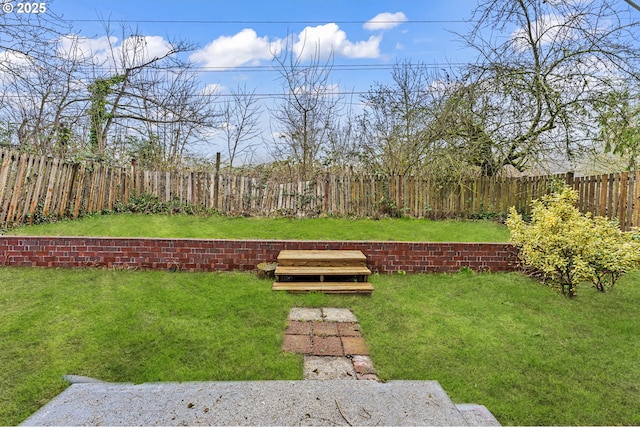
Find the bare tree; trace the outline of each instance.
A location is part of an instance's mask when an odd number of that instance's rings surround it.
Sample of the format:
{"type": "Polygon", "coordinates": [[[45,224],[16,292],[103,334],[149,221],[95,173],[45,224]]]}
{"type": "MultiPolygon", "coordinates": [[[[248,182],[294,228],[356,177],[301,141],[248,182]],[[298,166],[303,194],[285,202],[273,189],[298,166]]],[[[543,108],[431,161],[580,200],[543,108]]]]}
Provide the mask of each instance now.
{"type": "Polygon", "coordinates": [[[640,11],[640,5],[639,5],[635,2],[631,0],[625,0],[625,2],[637,10],[640,11]]]}
{"type": "Polygon", "coordinates": [[[180,166],[185,155],[193,143],[206,141],[208,135],[218,124],[219,114],[213,107],[217,95],[202,90],[197,77],[197,72],[188,64],[184,64],[169,71],[150,68],[144,71],[130,83],[126,96],[116,117],[118,121],[117,127],[130,136],[135,135],[136,139],[129,138],[134,144],[128,147],[130,155],[137,157],[147,166],[162,169],[180,166]]]}
{"type": "MultiPolygon", "coordinates": [[[[50,49],[42,49],[49,46],[50,41],[71,32],[71,25],[65,21],[46,3],[38,3],[32,10],[29,3],[30,13],[22,13],[15,7],[15,2],[6,0],[0,0],[0,4],[3,8],[0,14],[0,53],[28,57],[42,57],[42,55],[50,55],[55,56],[55,52],[50,49]]],[[[11,71],[10,64],[0,60],[0,70],[7,70],[5,67],[9,66],[8,71],[11,71]]]]}
{"type": "MultiPolygon", "coordinates": [[[[0,105],[0,115],[7,125],[8,141],[21,149],[44,154],[60,154],[65,153],[73,139],[72,129],[83,114],[82,103],[77,102],[80,97],[79,77],[87,63],[81,58],[67,55],[63,47],[65,39],[71,30],[69,25],[49,9],[49,4],[40,3],[36,5],[29,4],[32,13],[19,13],[13,12],[0,14],[0,90],[3,95],[3,101],[0,105]]],[[[4,7],[15,7],[14,3],[2,2],[4,7]]]]}
{"type": "Polygon", "coordinates": [[[449,133],[444,138],[459,146],[469,148],[477,156],[473,161],[488,175],[497,174],[505,164],[520,170],[561,157],[571,163],[592,147],[593,138],[599,133],[596,117],[602,97],[615,90],[626,80],[637,80],[639,63],[638,22],[613,3],[596,0],[576,1],[516,0],[484,0],[474,12],[475,27],[462,39],[478,53],[478,62],[469,66],[459,82],[460,89],[453,93],[445,107],[450,112],[449,133]]]}
{"type": "Polygon", "coordinates": [[[1,73],[0,82],[7,101],[0,106],[0,113],[7,122],[15,124],[15,140],[20,149],[43,154],[54,154],[62,156],[78,142],[73,130],[80,123],[85,112],[87,98],[82,80],[87,64],[82,58],[68,57],[61,47],[61,39],[49,41],[48,47],[55,55],[48,52],[42,55],[32,52],[30,56],[18,61],[14,59],[8,67],[12,67],[13,73],[1,73]]]}
{"type": "Polygon", "coordinates": [[[255,90],[248,92],[246,86],[242,87],[238,86],[238,88],[231,91],[230,97],[224,102],[221,114],[222,128],[227,147],[229,163],[229,168],[231,171],[234,162],[239,155],[248,153],[256,145],[250,141],[260,134],[261,130],[260,125],[260,118],[261,112],[255,92],[255,90]]]}
{"type": "Polygon", "coordinates": [[[380,172],[391,174],[403,174],[419,172],[427,155],[431,153],[433,148],[427,135],[428,126],[433,119],[431,108],[433,97],[431,85],[433,77],[424,64],[413,64],[407,60],[396,64],[393,68],[390,83],[376,83],[362,98],[364,105],[364,111],[360,118],[361,147],[366,161],[380,172]]]}
{"type": "Polygon", "coordinates": [[[148,36],[139,35],[139,31],[130,28],[125,25],[121,26],[121,45],[114,44],[118,39],[113,35],[108,21],[104,26],[109,44],[109,56],[99,66],[99,70],[106,70],[103,74],[94,78],[92,83],[87,86],[91,96],[91,107],[89,111],[91,124],[91,142],[94,149],[97,153],[103,153],[106,149],[109,132],[114,122],[120,119],[140,119],[141,115],[130,114],[136,103],[130,100],[140,95],[140,88],[157,85],[157,81],[153,82],[145,82],[144,76],[148,75],[147,71],[170,73],[172,69],[186,67],[185,63],[177,59],[176,55],[181,52],[185,52],[191,49],[191,45],[183,41],[166,42],[154,51],[150,51],[149,46],[150,40],[148,36]]]}
{"type": "Polygon", "coordinates": [[[305,63],[289,49],[285,48],[280,55],[274,55],[284,90],[283,101],[270,112],[275,120],[275,125],[272,132],[275,136],[274,156],[279,160],[288,159],[294,163],[303,178],[310,176],[326,145],[329,134],[336,122],[342,96],[336,93],[337,87],[331,80],[332,57],[321,63],[319,48],[316,44],[315,53],[309,61],[305,63]]]}
{"type": "Polygon", "coordinates": [[[191,143],[204,140],[209,131],[217,125],[217,113],[213,107],[214,95],[202,91],[196,68],[178,58],[179,53],[189,51],[193,46],[183,41],[167,41],[161,37],[140,35],[136,29],[122,25],[120,38],[115,37],[108,22],[104,24],[105,34],[100,41],[108,44],[107,50],[92,51],[93,40],[65,31],[64,22],[55,18],[50,10],[45,14],[0,14],[0,86],[3,102],[0,106],[0,116],[7,125],[3,132],[3,144],[18,144],[20,149],[46,154],[66,155],[72,152],[113,161],[129,153],[157,167],[178,164],[191,143]]]}
{"type": "Polygon", "coordinates": [[[359,145],[358,137],[357,118],[350,106],[341,116],[341,117],[329,131],[325,152],[322,162],[325,169],[329,169],[337,173],[343,172],[356,169],[362,165],[361,158],[361,151],[359,145]]]}

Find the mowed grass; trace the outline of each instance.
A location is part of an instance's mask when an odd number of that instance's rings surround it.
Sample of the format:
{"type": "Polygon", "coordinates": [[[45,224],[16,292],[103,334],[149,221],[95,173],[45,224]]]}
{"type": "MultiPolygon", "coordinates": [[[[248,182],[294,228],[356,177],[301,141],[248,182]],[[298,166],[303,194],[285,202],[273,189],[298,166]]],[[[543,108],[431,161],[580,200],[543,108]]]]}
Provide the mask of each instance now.
{"type": "Polygon", "coordinates": [[[506,226],[490,221],[435,221],[409,218],[376,220],[370,219],[326,218],[302,219],[274,218],[254,218],[214,216],[158,215],[130,214],[113,214],[111,215],[96,215],[72,221],[61,221],[56,223],[27,226],[11,230],[9,234],[35,235],[135,237],[188,238],[256,239],[290,240],[294,239],[313,240],[376,240],[408,241],[503,242],[508,241],[509,234],[506,226]]]}
{"type": "Polygon", "coordinates": [[[67,386],[60,378],[65,374],[87,375],[109,381],[144,382],[150,381],[247,380],[301,379],[302,357],[280,351],[290,307],[350,307],[358,317],[377,371],[382,379],[438,380],[455,402],[484,403],[503,424],[538,425],[603,425],[640,424],[640,315],[640,272],[626,275],[611,293],[601,294],[585,287],[572,301],[520,274],[374,275],[371,280],[376,289],[372,297],[332,296],[321,294],[295,295],[270,291],[271,281],[261,281],[249,273],[176,273],[86,269],[82,270],[0,268],[0,425],[19,423],[67,386]]]}

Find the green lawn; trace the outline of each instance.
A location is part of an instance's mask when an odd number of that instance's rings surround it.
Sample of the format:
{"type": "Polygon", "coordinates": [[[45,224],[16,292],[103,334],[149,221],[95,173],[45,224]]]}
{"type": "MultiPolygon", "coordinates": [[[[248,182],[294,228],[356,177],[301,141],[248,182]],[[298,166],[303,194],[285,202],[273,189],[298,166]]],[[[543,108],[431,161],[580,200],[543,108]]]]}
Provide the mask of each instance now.
{"type": "Polygon", "coordinates": [[[145,382],[154,381],[299,379],[302,375],[302,357],[280,351],[288,312],[294,306],[331,306],[351,308],[359,319],[375,365],[382,379],[439,380],[454,401],[486,404],[503,424],[588,425],[640,424],[640,315],[640,272],[625,276],[611,293],[601,294],[585,287],[573,301],[519,274],[375,275],[370,279],[376,288],[372,297],[301,295],[271,292],[269,281],[260,281],[250,273],[180,273],[85,269],[79,270],[15,268],[0,268],[0,408],[0,426],[19,423],[66,387],[62,374],[86,375],[109,381],[145,382]]]}
{"type": "Polygon", "coordinates": [[[507,242],[510,234],[505,226],[489,221],[436,221],[405,218],[401,219],[384,219],[380,220],[337,218],[293,219],[281,218],[255,218],[210,216],[121,214],[97,215],[77,220],[23,227],[11,230],[9,234],[39,235],[134,237],[193,238],[266,239],[343,240],[444,241],[467,242],[507,242]]]}

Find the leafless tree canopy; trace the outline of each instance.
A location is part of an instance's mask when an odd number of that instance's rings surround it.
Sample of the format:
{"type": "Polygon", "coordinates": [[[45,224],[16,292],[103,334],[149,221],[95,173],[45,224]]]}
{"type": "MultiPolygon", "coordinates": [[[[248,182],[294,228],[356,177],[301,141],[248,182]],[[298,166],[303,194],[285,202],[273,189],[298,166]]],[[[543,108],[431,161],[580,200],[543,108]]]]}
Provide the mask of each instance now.
{"type": "Polygon", "coordinates": [[[427,128],[433,119],[433,112],[430,108],[434,100],[430,85],[433,76],[424,64],[415,64],[405,61],[394,65],[391,83],[375,83],[362,98],[365,107],[360,119],[361,145],[365,161],[380,172],[395,174],[417,173],[433,148],[427,137],[427,128]]]}
{"type": "Polygon", "coordinates": [[[2,101],[0,112],[6,124],[0,135],[2,144],[42,154],[128,161],[132,156],[157,168],[179,164],[188,145],[205,137],[206,130],[215,126],[218,114],[212,107],[213,94],[203,93],[197,73],[190,64],[178,59],[178,54],[193,49],[192,45],[180,40],[166,42],[162,51],[149,51],[149,37],[139,35],[135,29],[122,25],[116,37],[109,22],[104,25],[108,48],[99,55],[88,50],[85,38],[69,32],[63,21],[53,19],[51,15],[3,14],[3,36],[0,40],[0,81],[2,101]],[[19,34],[23,29],[30,37],[19,34]]]}
{"type": "Polygon", "coordinates": [[[321,61],[319,48],[315,45],[308,48],[315,48],[315,53],[308,62],[304,62],[289,49],[283,49],[281,54],[274,55],[274,60],[277,64],[283,89],[283,101],[270,110],[275,123],[272,132],[275,141],[271,151],[277,160],[291,160],[303,176],[308,176],[317,164],[326,147],[329,135],[336,125],[341,106],[340,101],[342,96],[335,93],[337,88],[331,80],[331,72],[332,58],[328,58],[325,63],[321,61]]]}
{"type": "Polygon", "coordinates": [[[254,140],[260,133],[260,121],[261,110],[254,90],[249,92],[245,86],[239,87],[232,91],[231,95],[225,102],[221,113],[222,125],[222,129],[227,147],[229,169],[232,169],[234,162],[239,155],[250,155],[255,146],[254,140]]]}
{"type": "Polygon", "coordinates": [[[179,167],[193,145],[223,134],[230,168],[251,155],[264,127],[269,126],[268,149],[276,161],[306,178],[321,170],[358,168],[382,173],[428,175],[442,179],[460,179],[470,175],[496,176],[507,168],[523,171],[560,164],[566,171],[587,154],[607,150],[630,159],[629,167],[637,167],[640,127],[640,22],[628,12],[638,4],[596,0],[480,0],[473,14],[468,32],[458,35],[463,44],[477,55],[467,66],[437,71],[423,63],[406,60],[397,61],[388,81],[374,82],[362,97],[357,111],[345,107],[343,92],[332,78],[333,57],[324,58],[316,40],[293,41],[294,36],[272,53],[283,92],[271,100],[270,125],[263,125],[257,91],[239,87],[218,105],[216,92],[204,89],[195,66],[182,58],[196,46],[186,42],[143,35],[137,28],[104,22],[103,40],[108,47],[96,55],[85,39],[51,11],[46,14],[0,14],[0,145],[27,151],[70,158],[89,158],[125,162],[133,158],[152,168],[179,167]],[[305,55],[298,51],[302,43],[305,55]]]}
{"type": "MultiPolygon", "coordinates": [[[[480,2],[473,15],[474,26],[468,33],[459,35],[464,44],[477,53],[477,60],[461,69],[434,71],[421,64],[404,61],[395,65],[390,83],[375,83],[362,99],[365,107],[360,119],[361,156],[369,166],[386,173],[410,173],[455,178],[467,173],[493,176],[502,172],[507,166],[519,171],[552,167],[555,163],[566,169],[589,153],[599,150],[603,112],[611,111],[614,94],[637,94],[640,59],[638,21],[630,18],[628,11],[614,8],[609,2],[596,1],[530,0],[487,0],[480,2]]],[[[619,153],[630,153],[635,148],[627,143],[627,150],[617,149],[619,153]]]]}
{"type": "Polygon", "coordinates": [[[592,137],[597,132],[594,119],[603,96],[620,88],[624,82],[638,81],[638,23],[623,10],[615,9],[611,2],[596,1],[526,0],[489,0],[481,3],[473,15],[478,24],[461,38],[478,53],[478,61],[470,65],[459,81],[460,89],[451,98],[451,103],[461,103],[464,107],[455,121],[460,124],[452,134],[481,157],[476,160],[486,174],[493,174],[507,164],[521,171],[535,164],[562,156],[570,164],[587,150],[593,148],[592,137]]]}

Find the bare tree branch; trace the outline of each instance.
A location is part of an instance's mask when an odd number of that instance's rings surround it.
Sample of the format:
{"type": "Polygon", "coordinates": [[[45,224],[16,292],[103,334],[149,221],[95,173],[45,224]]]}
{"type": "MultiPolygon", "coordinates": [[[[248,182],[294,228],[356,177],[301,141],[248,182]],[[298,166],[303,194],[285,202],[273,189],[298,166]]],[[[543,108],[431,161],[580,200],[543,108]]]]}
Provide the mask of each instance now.
{"type": "Polygon", "coordinates": [[[637,10],[640,11],[640,5],[631,0],[624,0],[625,2],[637,10]]]}

